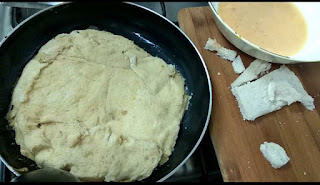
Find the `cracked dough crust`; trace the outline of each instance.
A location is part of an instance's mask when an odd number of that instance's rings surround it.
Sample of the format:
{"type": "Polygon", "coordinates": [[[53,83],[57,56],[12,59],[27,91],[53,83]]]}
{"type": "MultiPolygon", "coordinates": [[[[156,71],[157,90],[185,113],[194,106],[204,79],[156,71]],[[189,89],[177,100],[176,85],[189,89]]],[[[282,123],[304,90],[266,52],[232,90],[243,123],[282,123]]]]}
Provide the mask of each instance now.
{"type": "Polygon", "coordinates": [[[141,180],[149,176],[157,165],[165,163],[171,154],[179,131],[180,125],[186,106],[188,98],[185,91],[183,79],[172,65],[167,65],[162,59],[152,56],[126,38],[108,32],[87,29],[74,31],[69,34],[60,34],[43,46],[38,53],[26,66],[14,90],[11,103],[12,110],[8,112],[7,119],[14,128],[16,135],[16,142],[21,148],[21,154],[33,160],[41,167],[48,166],[67,170],[84,181],[128,181],[141,180]]]}

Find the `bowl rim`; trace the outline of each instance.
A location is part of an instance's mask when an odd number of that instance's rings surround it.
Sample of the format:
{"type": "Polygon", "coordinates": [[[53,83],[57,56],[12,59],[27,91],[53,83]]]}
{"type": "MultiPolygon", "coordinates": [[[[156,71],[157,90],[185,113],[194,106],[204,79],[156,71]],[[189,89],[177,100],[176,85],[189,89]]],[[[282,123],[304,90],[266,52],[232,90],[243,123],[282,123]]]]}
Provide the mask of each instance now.
{"type": "MultiPolygon", "coordinates": [[[[271,52],[256,45],[250,42],[236,32],[224,21],[222,19],[219,14],[214,7],[213,2],[208,2],[209,5],[214,15],[227,30],[237,37],[246,44],[247,44],[256,49],[264,53],[265,54],[270,55],[274,57],[279,58],[283,60],[285,60],[291,63],[303,63],[316,62],[320,62],[320,58],[319,60],[302,60],[296,59],[286,56],[285,56],[271,52]]],[[[220,2],[216,2],[214,3],[218,3],[220,2]]]]}

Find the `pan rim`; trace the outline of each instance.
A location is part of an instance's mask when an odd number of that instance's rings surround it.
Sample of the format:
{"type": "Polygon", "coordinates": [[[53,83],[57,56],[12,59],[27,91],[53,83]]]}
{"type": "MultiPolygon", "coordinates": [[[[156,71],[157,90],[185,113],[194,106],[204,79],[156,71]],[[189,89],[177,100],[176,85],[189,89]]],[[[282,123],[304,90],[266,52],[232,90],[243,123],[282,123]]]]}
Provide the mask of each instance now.
{"type": "MultiPolygon", "coordinates": [[[[155,182],[162,182],[164,181],[173,175],[181,166],[185,164],[187,160],[188,160],[198,147],[203,138],[208,126],[211,115],[212,109],[212,89],[210,76],[206,65],[199,51],[189,37],[176,25],[167,18],[155,11],[137,4],[130,2],[125,2],[127,1],[123,2],[123,3],[132,5],[141,8],[154,14],[160,17],[176,28],[189,42],[193,47],[197,53],[199,58],[200,58],[202,65],[205,71],[208,83],[209,95],[209,104],[207,116],[205,124],[201,134],[197,142],[194,146],[193,148],[184,160],[169,173],[160,179],[155,182]]],[[[34,14],[27,18],[10,31],[0,43],[0,48],[6,40],[20,27],[34,17],[40,14],[53,8],[67,4],[70,4],[70,2],[64,2],[59,4],[48,7],[34,14]]],[[[21,175],[17,170],[7,163],[5,159],[3,158],[1,154],[0,155],[0,159],[5,165],[9,170],[17,176],[21,175]]]]}

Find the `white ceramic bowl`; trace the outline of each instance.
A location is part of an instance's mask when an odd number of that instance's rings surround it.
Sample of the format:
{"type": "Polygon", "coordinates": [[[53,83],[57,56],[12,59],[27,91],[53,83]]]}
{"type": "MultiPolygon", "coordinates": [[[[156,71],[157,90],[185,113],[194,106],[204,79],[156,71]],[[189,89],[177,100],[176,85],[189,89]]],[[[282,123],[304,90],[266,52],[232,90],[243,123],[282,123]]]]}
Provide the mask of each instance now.
{"type": "Polygon", "coordinates": [[[287,64],[292,63],[315,62],[320,62],[320,6],[320,2],[295,2],[295,3],[305,18],[308,28],[308,38],[306,43],[304,47],[301,51],[294,55],[289,57],[273,53],[266,50],[258,46],[251,43],[244,38],[239,35],[224,22],[219,15],[218,8],[219,2],[209,2],[209,6],[210,6],[213,12],[213,17],[216,24],[218,28],[225,37],[235,46],[242,51],[256,58],[270,62],[277,63],[287,64]]]}

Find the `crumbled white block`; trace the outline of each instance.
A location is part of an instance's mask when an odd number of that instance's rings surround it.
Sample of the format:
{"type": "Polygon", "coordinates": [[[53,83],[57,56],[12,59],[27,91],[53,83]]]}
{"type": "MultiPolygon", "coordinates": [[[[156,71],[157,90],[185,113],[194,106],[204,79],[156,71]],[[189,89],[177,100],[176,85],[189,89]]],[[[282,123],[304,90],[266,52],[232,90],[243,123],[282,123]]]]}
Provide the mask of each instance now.
{"type": "Polygon", "coordinates": [[[245,69],[245,68],[241,59],[240,55],[238,55],[232,62],[233,70],[234,68],[235,73],[239,74],[243,72],[245,69]]]}
{"type": "Polygon", "coordinates": [[[236,51],[228,49],[223,47],[214,39],[208,38],[208,40],[204,48],[205,49],[212,51],[217,51],[217,53],[216,54],[222,58],[231,61],[233,61],[237,55],[236,51]]]}
{"type": "Polygon", "coordinates": [[[301,94],[296,91],[287,81],[271,81],[268,86],[268,92],[267,90],[268,99],[273,102],[276,101],[283,101],[287,103],[289,105],[295,102],[296,101],[301,100],[301,94]]]}
{"type": "Polygon", "coordinates": [[[264,143],[260,145],[260,150],[265,158],[267,159],[274,169],[275,168],[280,168],[290,161],[290,159],[287,155],[284,149],[279,145],[275,143],[271,142],[264,142],[264,143]]]}
{"type": "Polygon", "coordinates": [[[264,72],[269,70],[271,68],[271,64],[265,61],[264,61],[257,59],[255,60],[254,60],[244,72],[231,84],[231,87],[234,87],[239,86],[247,82],[249,82],[258,78],[258,75],[264,72]]]}
{"type": "MultiPolygon", "coordinates": [[[[315,100],[307,94],[297,76],[284,65],[283,64],[280,68],[269,73],[259,79],[252,82],[248,82],[245,84],[240,86],[236,86],[232,88],[232,93],[236,98],[238,102],[239,108],[244,120],[254,120],[258,117],[280,109],[285,105],[289,105],[297,101],[301,102],[308,110],[313,110],[315,107],[313,101],[315,100]]],[[[241,74],[245,74],[246,71],[241,74]]]]}
{"type": "Polygon", "coordinates": [[[133,56],[130,56],[129,60],[130,64],[130,68],[133,69],[137,66],[137,62],[136,61],[137,59],[135,55],[131,55],[133,56]]]}

